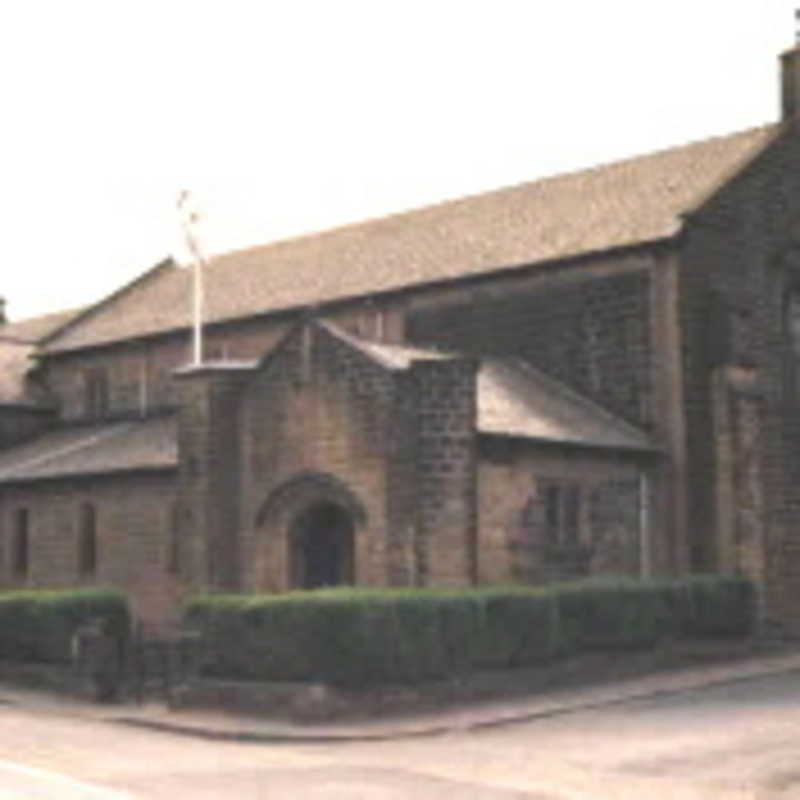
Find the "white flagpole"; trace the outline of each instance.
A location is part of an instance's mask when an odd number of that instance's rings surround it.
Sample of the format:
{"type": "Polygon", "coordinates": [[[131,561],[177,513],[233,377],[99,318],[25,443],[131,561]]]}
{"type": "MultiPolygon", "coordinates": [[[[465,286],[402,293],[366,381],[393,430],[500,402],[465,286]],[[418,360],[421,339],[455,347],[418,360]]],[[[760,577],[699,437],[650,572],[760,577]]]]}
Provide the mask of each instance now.
{"type": "Polygon", "coordinates": [[[198,212],[190,208],[191,194],[185,190],[180,193],[177,205],[181,213],[182,223],[187,245],[192,257],[193,291],[193,309],[192,313],[193,323],[193,365],[200,365],[203,361],[203,311],[204,303],[203,280],[203,269],[205,262],[194,231],[194,227],[200,218],[198,212]]]}
{"type": "Polygon", "coordinates": [[[194,365],[200,365],[203,360],[203,328],[202,324],[203,318],[203,264],[202,259],[196,256],[194,260],[193,275],[193,343],[194,365]]]}

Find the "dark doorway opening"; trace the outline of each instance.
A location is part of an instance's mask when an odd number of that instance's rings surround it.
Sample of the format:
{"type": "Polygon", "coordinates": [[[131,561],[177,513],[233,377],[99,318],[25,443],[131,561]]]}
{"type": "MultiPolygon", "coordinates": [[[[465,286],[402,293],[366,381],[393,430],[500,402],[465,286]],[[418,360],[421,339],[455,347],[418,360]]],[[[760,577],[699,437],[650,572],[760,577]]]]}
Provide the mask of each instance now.
{"type": "Polygon", "coordinates": [[[293,585],[298,588],[314,588],[352,584],[354,580],[354,527],[350,514],[342,507],[330,502],[320,502],[307,508],[296,517],[291,527],[293,585]]]}

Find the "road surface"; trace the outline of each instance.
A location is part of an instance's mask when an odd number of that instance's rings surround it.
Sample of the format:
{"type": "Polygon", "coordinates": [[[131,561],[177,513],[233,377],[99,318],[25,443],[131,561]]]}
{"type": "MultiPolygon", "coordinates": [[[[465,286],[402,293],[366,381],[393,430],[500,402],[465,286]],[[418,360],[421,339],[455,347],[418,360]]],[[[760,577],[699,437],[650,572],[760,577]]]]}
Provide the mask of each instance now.
{"type": "Polygon", "coordinates": [[[119,800],[137,798],[149,800],[299,798],[303,800],[404,800],[552,800],[655,799],[763,800],[800,798],[800,674],[789,673],[672,695],[663,696],[473,732],[461,731],[435,737],[367,743],[287,744],[216,742],[58,714],[46,709],[0,704],[0,800],[50,798],[61,800],[119,800]]]}

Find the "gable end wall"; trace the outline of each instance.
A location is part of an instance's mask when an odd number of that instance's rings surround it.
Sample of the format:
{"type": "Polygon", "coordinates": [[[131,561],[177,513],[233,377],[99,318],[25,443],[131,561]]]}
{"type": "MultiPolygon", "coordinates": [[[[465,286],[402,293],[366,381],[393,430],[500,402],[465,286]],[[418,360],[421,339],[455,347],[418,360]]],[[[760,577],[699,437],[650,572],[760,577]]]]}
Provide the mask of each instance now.
{"type": "Polygon", "coordinates": [[[683,362],[686,397],[690,501],[689,512],[693,537],[693,563],[695,570],[738,569],[753,575],[764,589],[766,615],[789,624],[800,623],[796,602],[800,581],[800,404],[786,401],[786,338],[784,298],[793,279],[787,266],[787,254],[800,240],[800,134],[787,132],[687,221],[681,276],[681,314],[685,345],[683,362]]]}

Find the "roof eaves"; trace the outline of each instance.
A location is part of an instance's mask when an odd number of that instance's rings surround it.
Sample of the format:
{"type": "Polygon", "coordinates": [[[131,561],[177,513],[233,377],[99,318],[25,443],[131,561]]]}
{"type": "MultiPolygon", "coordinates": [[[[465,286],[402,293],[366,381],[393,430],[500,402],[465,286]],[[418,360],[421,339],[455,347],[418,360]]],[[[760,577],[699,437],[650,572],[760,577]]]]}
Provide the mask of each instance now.
{"type": "Polygon", "coordinates": [[[47,451],[32,457],[14,466],[22,471],[26,469],[35,468],[50,461],[79,452],[95,445],[101,441],[114,437],[131,429],[131,424],[114,425],[52,451],[47,451]]]}
{"type": "MultiPolygon", "coordinates": [[[[313,304],[313,308],[320,312],[369,298],[397,296],[412,292],[441,289],[453,284],[472,284],[503,276],[511,277],[516,273],[526,270],[542,270],[555,265],[579,268],[584,260],[613,256],[642,248],[667,247],[676,243],[682,234],[681,220],[676,219],[674,230],[655,236],[595,250],[576,251],[559,257],[499,266],[486,271],[409,283],[370,292],[362,292],[332,298],[313,304]]],[[[114,346],[123,341],[128,342],[154,339],[184,333],[191,329],[187,324],[148,331],[122,337],[62,348],[52,347],[53,338],[44,339],[42,351],[33,357],[39,358],[43,355],[50,357],[114,346]]],[[[205,320],[204,326],[226,325],[257,318],[264,319],[307,313],[310,306],[306,302],[253,312],[249,312],[205,320]]],[[[108,297],[59,330],[58,334],[85,318],[87,314],[113,298],[108,297]]],[[[132,283],[123,289],[134,288],[132,283]]],[[[154,267],[149,274],[156,272],[154,267]]]]}
{"type": "Polygon", "coordinates": [[[56,409],[56,405],[44,405],[33,400],[27,401],[23,399],[16,401],[4,401],[0,400],[0,409],[17,410],[47,414],[53,413],[56,409]]]}
{"type": "Polygon", "coordinates": [[[48,351],[51,343],[64,333],[84,321],[105,306],[164,271],[168,269],[178,268],[172,257],[168,256],[130,281],[95,303],[85,308],[65,324],[41,339],[39,343],[43,351],[48,351]]]}
{"type": "Polygon", "coordinates": [[[492,437],[500,439],[526,441],[550,447],[569,448],[597,451],[608,451],[647,454],[660,454],[664,453],[664,448],[654,443],[648,444],[621,444],[603,443],[565,439],[557,439],[512,432],[505,432],[479,429],[477,432],[480,437],[492,437]]]}
{"type": "Polygon", "coordinates": [[[205,361],[196,364],[192,363],[179,367],[172,372],[173,376],[178,377],[182,377],[195,376],[199,374],[240,373],[246,373],[254,371],[259,365],[259,361],[254,359],[247,360],[223,360],[205,361]]]}
{"type": "Polygon", "coordinates": [[[90,479],[109,478],[125,475],[149,474],[158,473],[169,473],[177,471],[178,463],[172,464],[139,465],[126,467],[119,467],[100,470],[76,471],[68,471],[57,473],[46,473],[38,475],[0,477],[0,485],[4,486],[27,485],[35,483],[51,483],[59,481],[66,481],[90,479]]]}

